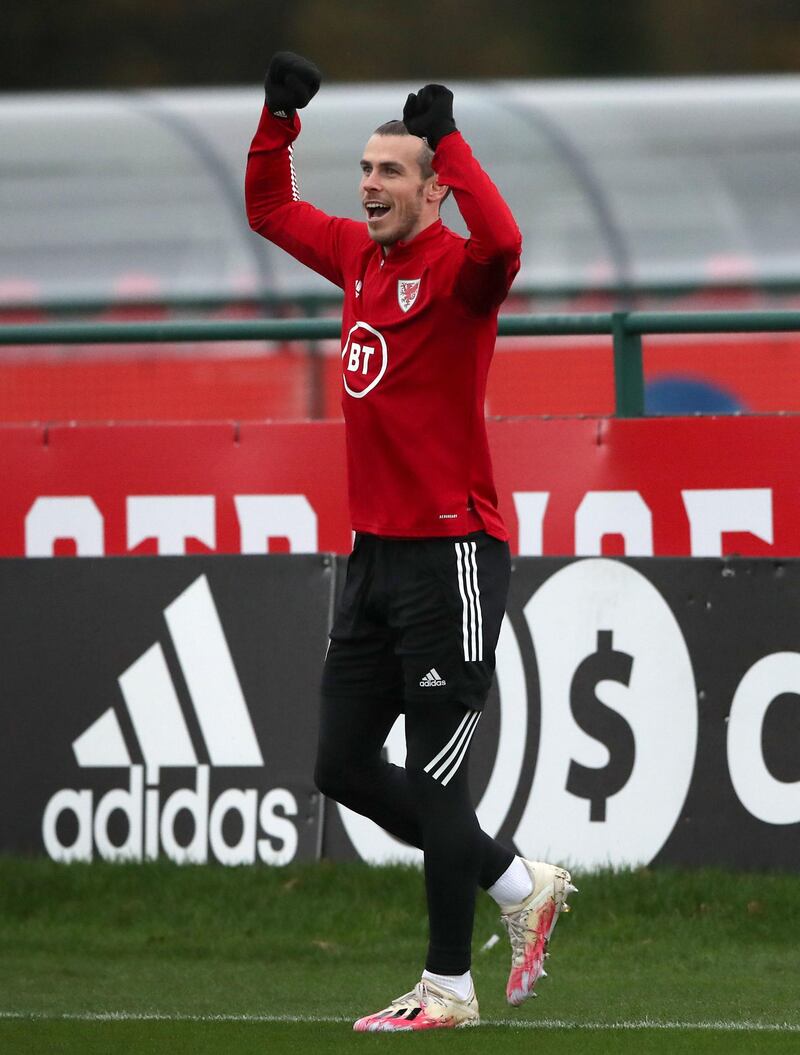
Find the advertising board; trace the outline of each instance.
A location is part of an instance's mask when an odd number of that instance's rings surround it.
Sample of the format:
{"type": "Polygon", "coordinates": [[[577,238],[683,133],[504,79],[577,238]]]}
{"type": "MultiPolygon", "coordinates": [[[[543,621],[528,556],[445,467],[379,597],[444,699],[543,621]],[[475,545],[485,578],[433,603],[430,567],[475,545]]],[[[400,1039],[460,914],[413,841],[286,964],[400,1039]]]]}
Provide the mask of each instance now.
{"type": "MultiPolygon", "coordinates": [[[[84,860],[167,856],[179,861],[279,865],[315,857],[416,860],[420,853],[317,793],[313,781],[320,674],[335,597],[345,574],[344,559],[318,555],[0,561],[0,619],[4,691],[0,700],[0,851],[84,860]]],[[[495,686],[472,747],[471,782],[482,827],[528,856],[551,857],[583,867],[641,864],[800,870],[800,650],[800,562],[765,559],[520,558],[514,560],[510,601],[498,648],[495,686]]],[[[388,760],[403,765],[402,716],[386,740],[388,760]]]]}

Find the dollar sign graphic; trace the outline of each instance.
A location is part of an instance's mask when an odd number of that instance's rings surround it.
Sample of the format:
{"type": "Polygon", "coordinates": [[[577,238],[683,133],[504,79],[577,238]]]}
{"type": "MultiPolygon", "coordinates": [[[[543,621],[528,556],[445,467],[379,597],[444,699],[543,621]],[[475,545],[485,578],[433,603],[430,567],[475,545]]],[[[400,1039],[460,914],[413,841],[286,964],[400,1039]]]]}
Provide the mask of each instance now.
{"type": "Polygon", "coordinates": [[[613,631],[600,629],[597,634],[597,651],[584,659],[576,669],[570,688],[570,706],[575,720],[584,732],[603,743],[609,751],[609,761],[604,767],[587,767],[571,759],[565,790],[576,796],[590,801],[590,821],[605,821],[607,800],[625,786],[631,774],[635,758],[635,740],[629,724],[618,712],[608,707],[597,697],[596,688],[600,681],[612,680],[628,686],[633,666],[633,656],[613,649],[613,631]]]}

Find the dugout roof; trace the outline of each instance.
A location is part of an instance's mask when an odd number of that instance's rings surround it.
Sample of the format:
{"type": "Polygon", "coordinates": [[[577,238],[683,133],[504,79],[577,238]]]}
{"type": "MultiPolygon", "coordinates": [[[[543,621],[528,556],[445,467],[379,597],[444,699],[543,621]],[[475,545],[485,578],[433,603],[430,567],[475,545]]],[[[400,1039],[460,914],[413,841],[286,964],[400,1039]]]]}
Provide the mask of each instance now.
{"type": "MultiPolygon", "coordinates": [[[[523,269],[517,287],[549,288],[743,281],[800,281],[800,76],[659,81],[454,83],[457,123],[510,203],[524,235],[523,269]]],[[[244,293],[261,289],[293,295],[330,289],[329,285],[250,232],[244,213],[242,187],[246,152],[263,98],[256,88],[236,89],[0,96],[0,300],[244,293]]],[[[362,146],[377,123],[400,115],[406,94],[418,84],[326,85],[303,115],[304,131],[295,152],[301,195],[327,211],[360,218],[357,189],[362,146]]],[[[462,231],[453,201],[445,206],[445,221],[462,231]]]]}

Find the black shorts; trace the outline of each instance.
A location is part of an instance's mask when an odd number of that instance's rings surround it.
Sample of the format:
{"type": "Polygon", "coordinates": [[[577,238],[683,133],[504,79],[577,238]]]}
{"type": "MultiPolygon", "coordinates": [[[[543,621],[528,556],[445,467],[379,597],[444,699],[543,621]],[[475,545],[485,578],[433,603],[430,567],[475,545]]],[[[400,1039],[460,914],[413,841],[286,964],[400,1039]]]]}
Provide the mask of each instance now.
{"type": "Polygon", "coordinates": [[[458,537],[395,540],[357,533],[347,567],[346,581],[331,632],[321,687],[327,695],[366,695],[406,702],[454,698],[472,710],[483,709],[495,668],[495,650],[506,603],[510,574],[509,545],[481,531],[458,537]]]}

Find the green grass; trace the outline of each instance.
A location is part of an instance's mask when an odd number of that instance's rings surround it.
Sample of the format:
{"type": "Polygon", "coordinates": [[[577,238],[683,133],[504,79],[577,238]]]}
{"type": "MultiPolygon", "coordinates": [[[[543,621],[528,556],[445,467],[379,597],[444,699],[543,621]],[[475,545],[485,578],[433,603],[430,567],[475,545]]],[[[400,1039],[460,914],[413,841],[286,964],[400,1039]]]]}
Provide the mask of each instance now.
{"type": "Polygon", "coordinates": [[[797,998],[800,969],[800,883],[796,877],[640,871],[579,876],[573,912],[560,921],[551,946],[550,977],[539,984],[540,997],[514,1012],[503,1001],[508,958],[505,938],[486,954],[477,950],[499,927],[494,903],[481,895],[476,922],[474,972],[484,1025],[477,1031],[445,1032],[416,1040],[352,1034],[351,1020],[411,988],[421,969],[427,933],[421,877],[417,870],[327,863],[283,869],[179,868],[170,864],[61,866],[48,861],[0,859],[0,1015],[0,1033],[0,1052],[52,1052],[333,1053],[420,1042],[448,1051],[514,1052],[535,1047],[537,1055],[606,1052],[795,1052],[800,1050],[800,1009],[797,998]],[[796,1031],[710,1029],[710,1023],[791,1025],[796,1031]],[[613,1024],[700,1023],[701,1029],[612,1029],[613,1024]],[[111,1012],[164,1017],[114,1021],[85,1018],[111,1012]],[[276,1021],[282,1016],[301,1016],[304,1022],[276,1021]],[[212,1021],[221,1014],[250,1020],[212,1021]]]}

